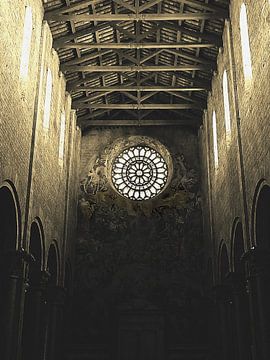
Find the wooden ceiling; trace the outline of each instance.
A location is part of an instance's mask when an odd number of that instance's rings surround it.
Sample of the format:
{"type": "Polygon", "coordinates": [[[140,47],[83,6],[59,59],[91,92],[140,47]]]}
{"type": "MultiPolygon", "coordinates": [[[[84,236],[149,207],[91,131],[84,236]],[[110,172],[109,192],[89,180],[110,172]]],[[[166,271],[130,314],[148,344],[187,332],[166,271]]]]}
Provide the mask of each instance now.
{"type": "Polygon", "coordinates": [[[207,94],[210,89],[213,72],[216,68],[217,49],[222,46],[222,35],[224,19],[228,17],[229,0],[51,0],[44,0],[45,18],[49,23],[54,39],[53,47],[57,50],[61,63],[61,69],[67,78],[67,88],[71,93],[73,101],[73,108],[77,109],[78,123],[85,129],[92,126],[133,125],[186,125],[196,127],[200,126],[203,110],[206,106],[207,94]]]}

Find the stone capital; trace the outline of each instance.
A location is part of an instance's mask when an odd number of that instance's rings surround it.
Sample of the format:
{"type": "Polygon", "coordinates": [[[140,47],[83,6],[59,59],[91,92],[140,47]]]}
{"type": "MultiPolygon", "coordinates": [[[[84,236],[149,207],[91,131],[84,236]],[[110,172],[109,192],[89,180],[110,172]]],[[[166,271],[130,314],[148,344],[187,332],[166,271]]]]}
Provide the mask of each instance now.
{"type": "Polygon", "coordinates": [[[258,247],[253,247],[244,253],[242,257],[242,261],[244,261],[247,263],[248,277],[258,276],[261,275],[269,273],[270,276],[270,250],[258,247]]]}
{"type": "Polygon", "coordinates": [[[12,277],[24,277],[25,269],[25,265],[26,265],[34,261],[34,259],[32,255],[24,249],[22,248],[21,248],[17,250],[10,250],[3,254],[2,261],[1,261],[7,270],[7,274],[12,277]]]}

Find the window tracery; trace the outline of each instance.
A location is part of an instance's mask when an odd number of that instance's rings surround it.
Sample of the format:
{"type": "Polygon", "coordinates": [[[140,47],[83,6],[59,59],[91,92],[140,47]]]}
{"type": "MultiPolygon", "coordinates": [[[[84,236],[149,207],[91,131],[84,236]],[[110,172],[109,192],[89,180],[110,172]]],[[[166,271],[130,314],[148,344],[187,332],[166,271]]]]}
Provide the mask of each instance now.
{"type": "Polygon", "coordinates": [[[133,200],[146,200],[157,196],[163,189],[167,183],[168,175],[168,167],[163,157],[154,149],[144,145],[140,145],[136,146],[133,146],[121,152],[115,159],[112,165],[112,182],[118,192],[123,196],[133,200]]]}

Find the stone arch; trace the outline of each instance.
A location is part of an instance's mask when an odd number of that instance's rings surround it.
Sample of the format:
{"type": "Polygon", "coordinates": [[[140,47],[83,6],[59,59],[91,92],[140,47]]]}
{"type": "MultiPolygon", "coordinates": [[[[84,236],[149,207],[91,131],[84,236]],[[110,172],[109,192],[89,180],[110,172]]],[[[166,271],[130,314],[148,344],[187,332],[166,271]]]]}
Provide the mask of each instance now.
{"type": "Polygon", "coordinates": [[[4,251],[13,250],[19,247],[20,242],[21,226],[21,215],[18,196],[15,186],[9,181],[5,181],[0,187],[0,240],[0,252],[4,251]]]}
{"type": "Polygon", "coordinates": [[[50,274],[50,278],[49,283],[54,286],[58,285],[59,277],[59,253],[57,243],[56,241],[53,241],[50,246],[49,249],[47,259],[47,269],[50,274]]]}
{"type": "Polygon", "coordinates": [[[218,277],[221,282],[223,282],[225,279],[226,275],[229,271],[230,270],[230,266],[228,252],[227,247],[224,241],[222,240],[220,244],[219,250],[218,263],[218,277]]]}
{"type": "Polygon", "coordinates": [[[244,264],[241,260],[241,258],[245,251],[244,239],[243,232],[243,228],[242,223],[241,223],[239,218],[236,218],[233,225],[232,229],[231,244],[232,242],[231,249],[231,262],[234,272],[241,274],[244,274],[245,270],[244,268],[244,264]]]}
{"type": "Polygon", "coordinates": [[[21,221],[21,216],[19,202],[17,192],[15,186],[9,181],[5,181],[0,187],[0,327],[3,332],[3,336],[0,337],[0,353],[2,354],[10,350],[10,344],[7,345],[6,330],[8,326],[13,326],[11,314],[8,320],[7,315],[7,308],[10,303],[11,299],[7,294],[10,287],[9,279],[9,274],[14,263],[14,261],[10,258],[14,259],[15,251],[20,247],[21,221]]]}
{"type": "Polygon", "coordinates": [[[38,218],[35,218],[31,225],[30,230],[29,248],[29,252],[33,255],[35,259],[38,263],[39,267],[40,270],[44,269],[45,265],[45,238],[43,225],[41,219],[37,217],[38,218]]]}
{"type": "Polygon", "coordinates": [[[270,249],[270,191],[270,187],[268,183],[263,179],[259,181],[259,182],[255,190],[255,194],[253,199],[252,212],[252,221],[251,225],[252,231],[252,242],[254,246],[260,246],[261,248],[265,248],[270,249]]]}

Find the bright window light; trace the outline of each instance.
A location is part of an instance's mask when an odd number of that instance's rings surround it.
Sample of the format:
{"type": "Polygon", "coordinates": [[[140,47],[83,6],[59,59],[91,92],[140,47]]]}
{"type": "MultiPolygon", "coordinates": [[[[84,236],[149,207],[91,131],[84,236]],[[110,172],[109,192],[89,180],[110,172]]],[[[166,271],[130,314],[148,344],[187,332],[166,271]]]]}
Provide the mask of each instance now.
{"type": "Polygon", "coordinates": [[[214,158],[215,168],[218,168],[218,150],[217,133],[216,118],[216,114],[214,110],[213,112],[212,120],[213,136],[213,144],[214,158]]]}
{"type": "Polygon", "coordinates": [[[227,72],[228,71],[224,70],[223,77],[223,94],[224,106],[225,124],[227,138],[231,133],[231,129],[230,110],[229,100],[228,85],[228,81],[227,72]]]}
{"type": "Polygon", "coordinates": [[[52,76],[51,71],[49,68],[47,71],[46,90],[45,98],[44,111],[43,126],[46,130],[47,129],[49,128],[50,120],[51,105],[52,87],[52,76]]]}
{"type": "Polygon", "coordinates": [[[248,27],[247,14],[246,7],[244,3],[241,5],[240,16],[240,30],[241,36],[242,56],[243,66],[244,76],[246,80],[251,80],[252,78],[252,70],[251,57],[249,39],[248,27]]]}
{"type": "Polygon", "coordinates": [[[25,9],[24,27],[23,34],[23,38],[21,56],[20,73],[20,77],[23,79],[27,78],[29,65],[30,55],[31,44],[32,30],[32,11],[31,7],[27,6],[25,9]]]}
{"type": "Polygon", "coordinates": [[[62,160],[63,160],[64,156],[64,152],[65,136],[65,129],[66,123],[65,114],[63,111],[61,114],[60,131],[59,148],[59,159],[62,160]]]}

